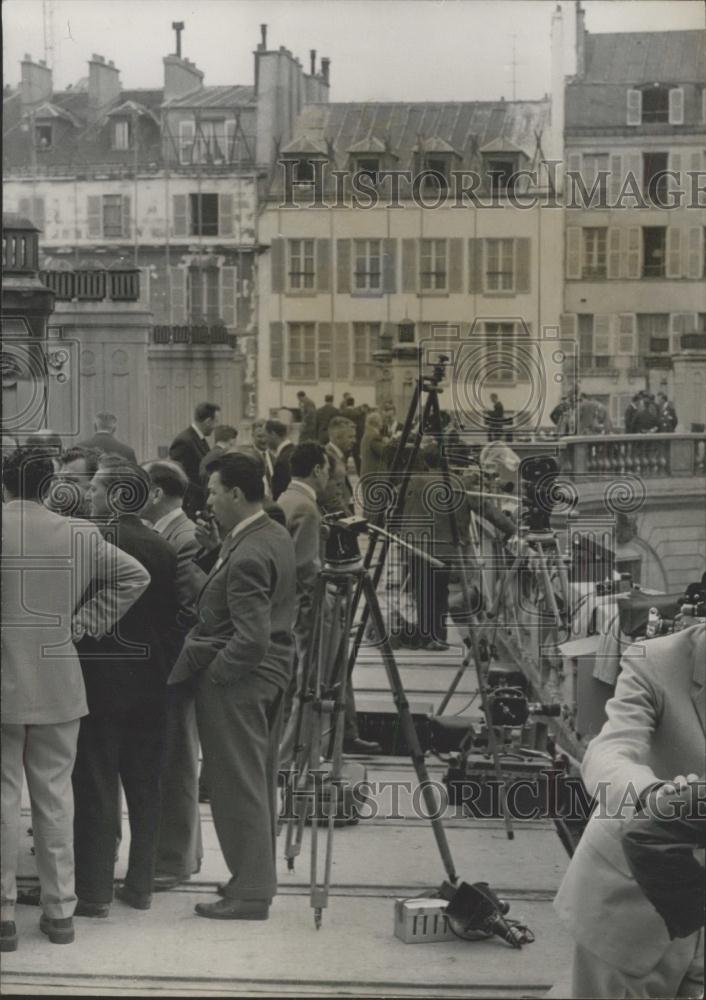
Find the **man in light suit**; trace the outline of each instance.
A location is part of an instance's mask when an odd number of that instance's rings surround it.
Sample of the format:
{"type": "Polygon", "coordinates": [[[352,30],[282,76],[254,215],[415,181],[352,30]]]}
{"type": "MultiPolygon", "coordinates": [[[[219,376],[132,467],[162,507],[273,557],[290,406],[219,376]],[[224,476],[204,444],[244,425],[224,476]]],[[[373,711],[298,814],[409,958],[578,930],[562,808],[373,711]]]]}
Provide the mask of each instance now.
{"type": "Polygon", "coordinates": [[[347,516],[354,513],[352,486],[348,477],[346,464],[355,443],[356,431],[354,422],[342,416],[332,418],[328,426],[329,441],[325,448],[332,461],[332,465],[328,483],[322,497],[321,504],[326,513],[342,512],[347,516]]]}
{"type": "MultiPolygon", "coordinates": [[[[168,687],[165,758],[162,772],[161,817],[153,891],[167,891],[186,881],[200,870],[203,853],[199,808],[198,777],[199,744],[193,690],[187,683],[168,687]]],[[[207,576],[194,560],[202,550],[196,536],[196,525],[186,516],[182,504],[189,483],[186,475],[176,462],[156,461],[143,464],[151,483],[147,504],[140,514],[174,549],[177,556],[177,592],[179,603],[179,629],[183,639],[195,621],[195,607],[198,594],[207,576]]]]}
{"type": "Polygon", "coordinates": [[[268,420],[265,426],[268,436],[268,443],[273,465],[272,480],[272,498],[276,503],[279,497],[286,489],[291,479],[290,458],[295,446],[288,436],[288,426],[279,420],[268,420]]]}
{"type": "Polygon", "coordinates": [[[277,766],[284,694],[291,680],[296,587],[294,544],[286,528],[269,518],[263,509],[264,490],[261,467],[252,459],[241,454],[228,454],[217,460],[210,470],[208,504],[225,537],[220,554],[197,600],[197,624],[191,629],[170,677],[170,685],[193,678],[196,691],[196,710],[215,829],[224,858],[232,876],[223,889],[224,899],[196,905],[197,914],[206,918],[264,920],[277,887],[275,859],[277,766]]]}
{"type": "Polygon", "coordinates": [[[6,502],[3,506],[2,635],[2,950],[14,950],[17,940],[14,925],[17,861],[20,841],[22,776],[24,768],[31,801],[34,844],[41,887],[41,928],[55,944],[73,941],[73,914],[75,910],[72,776],[81,717],[87,714],[86,691],[74,642],[84,635],[99,636],[107,632],[146,590],[151,578],[136,559],[105,542],[97,528],[85,521],[66,518],[47,509],[40,500],[54,471],[48,455],[20,449],[4,461],[2,476],[6,502]]]}
{"type": "Polygon", "coordinates": [[[294,632],[297,668],[288,692],[285,707],[285,730],[280,751],[280,768],[288,767],[291,761],[298,703],[301,693],[302,671],[310,640],[313,623],[313,594],[316,580],[321,568],[321,530],[322,516],[317,500],[327,485],[329,473],[329,462],[324,448],[316,442],[309,441],[295,446],[290,459],[292,479],[287,489],[279,496],[278,504],[284,512],[286,524],[294,542],[296,569],[296,590],[297,602],[294,632]]]}
{"type": "Polygon", "coordinates": [[[186,473],[190,484],[184,503],[184,508],[190,517],[203,507],[205,496],[200,473],[200,463],[209,450],[208,440],[216,425],[220,408],[216,403],[204,402],[195,406],[194,419],[191,425],[176,436],[169,448],[169,457],[180,464],[186,473]]]}
{"type": "Polygon", "coordinates": [[[599,802],[567,871],[554,905],[575,939],[570,982],[557,984],[549,995],[564,997],[661,997],[694,996],[703,985],[703,929],[683,939],[671,940],[665,924],[646,898],[631,874],[622,846],[622,836],[636,809],[649,804],[661,785],[680,775],[703,772],[706,722],[706,626],[699,624],[680,632],[633,645],[624,655],[614,697],[606,704],[607,719],[600,734],[589,744],[581,770],[588,790],[599,802]]]}

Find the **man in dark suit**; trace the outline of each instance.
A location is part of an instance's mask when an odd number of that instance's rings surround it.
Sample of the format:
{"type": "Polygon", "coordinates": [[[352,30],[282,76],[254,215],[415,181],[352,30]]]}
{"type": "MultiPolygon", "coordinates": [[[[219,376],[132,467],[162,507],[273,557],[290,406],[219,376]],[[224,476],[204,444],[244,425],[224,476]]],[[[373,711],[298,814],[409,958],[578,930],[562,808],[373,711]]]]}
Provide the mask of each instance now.
{"type": "Polygon", "coordinates": [[[638,411],[641,397],[639,394],[635,394],[628,404],[624,412],[624,430],[626,434],[634,433],[635,417],[638,411]]]}
{"type": "Polygon", "coordinates": [[[298,442],[303,443],[317,440],[317,414],[315,402],[309,398],[303,390],[296,393],[301,416],[298,442]]]}
{"type": "Polygon", "coordinates": [[[226,424],[220,424],[215,427],[213,433],[214,445],[201,460],[199,470],[201,483],[206,482],[208,477],[206,470],[208,464],[226,452],[235,451],[237,446],[238,432],[237,428],[226,424]]]}
{"type": "Polygon", "coordinates": [[[504,407],[496,393],[491,393],[490,397],[491,407],[486,413],[486,424],[488,428],[488,441],[501,440],[504,427],[504,407]]]}
{"type": "Polygon", "coordinates": [[[290,456],[295,446],[288,436],[288,428],[283,422],[273,419],[267,421],[265,426],[268,436],[268,443],[273,465],[272,482],[272,499],[276,502],[280,494],[286,490],[291,479],[291,473],[289,463],[290,456]]]}
{"type": "MultiPolygon", "coordinates": [[[[203,853],[199,808],[199,744],[193,691],[188,684],[171,685],[167,692],[167,720],[166,743],[161,789],[161,816],[155,875],[153,882],[153,891],[167,891],[186,881],[200,869],[203,853]]],[[[177,560],[176,586],[179,604],[179,636],[182,641],[195,621],[196,598],[207,576],[194,560],[202,551],[196,536],[196,525],[184,513],[182,503],[189,483],[179,463],[156,461],[143,466],[150,479],[150,489],[147,504],[140,514],[176,552],[177,560]]]]}
{"type": "Polygon", "coordinates": [[[114,414],[107,412],[99,412],[94,419],[95,434],[90,438],[79,443],[79,447],[95,449],[102,453],[118,454],[130,462],[136,463],[137,459],[134,450],[114,437],[118,422],[114,414]]]}
{"type": "Polygon", "coordinates": [[[114,456],[104,456],[91,484],[90,495],[92,514],[107,539],[139,561],[151,577],[147,590],[121,620],[116,632],[101,639],[84,638],[78,646],[90,715],[82,718],[73,781],[75,804],[74,830],[76,865],[77,915],[106,917],[113,897],[113,876],[120,781],[125,791],[131,831],[128,871],[123,886],[116,891],[117,898],[137,909],[150,907],[160,812],[160,774],[165,739],[166,683],[174,648],[178,605],[176,589],[177,557],[170,545],[143,522],[137,514],[144,506],[151,486],[145,471],[114,456]]]}
{"type": "Polygon", "coordinates": [[[339,409],[333,404],[334,396],[328,393],[325,397],[324,405],[316,410],[316,432],[319,442],[324,445],[328,442],[328,427],[332,418],[339,415],[339,409]]]}
{"type": "Polygon", "coordinates": [[[193,517],[195,513],[203,507],[205,500],[205,491],[202,484],[200,473],[201,460],[209,450],[208,440],[216,425],[220,408],[217,404],[206,402],[197,404],[194,413],[194,419],[191,425],[175,437],[169,449],[169,457],[180,464],[186,473],[190,486],[184,501],[184,509],[189,517],[193,517]]]}
{"type": "Polygon", "coordinates": [[[294,544],[287,530],[263,512],[264,491],[261,468],[250,457],[230,453],[217,460],[210,471],[207,502],[225,537],[219,556],[197,600],[197,624],[191,629],[170,677],[170,685],[192,678],[196,692],[196,710],[215,829],[231,878],[218,902],[197,904],[196,913],[205,918],[267,920],[270,903],[277,890],[275,857],[277,768],[284,694],[291,679],[296,588],[294,544]]]}

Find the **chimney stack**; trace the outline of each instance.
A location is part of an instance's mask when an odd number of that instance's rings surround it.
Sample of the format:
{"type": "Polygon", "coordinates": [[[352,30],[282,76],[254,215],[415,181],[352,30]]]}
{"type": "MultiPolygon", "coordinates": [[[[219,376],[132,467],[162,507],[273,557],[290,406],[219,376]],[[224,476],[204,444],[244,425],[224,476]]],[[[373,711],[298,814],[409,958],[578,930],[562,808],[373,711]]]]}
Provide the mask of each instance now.
{"type": "Polygon", "coordinates": [[[314,76],[316,72],[316,60],[317,52],[313,48],[310,52],[310,75],[314,76]]]}
{"type": "Polygon", "coordinates": [[[265,51],[267,50],[267,31],[268,27],[267,24],[260,24],[261,37],[261,41],[259,46],[260,50],[265,51]]]}
{"type": "Polygon", "coordinates": [[[34,62],[27,53],[21,63],[20,99],[23,106],[31,106],[50,99],[53,91],[52,80],[52,71],[42,62],[34,62]]]}
{"type": "Polygon", "coordinates": [[[321,75],[324,83],[328,86],[329,84],[329,80],[330,64],[331,60],[328,58],[321,58],[321,75]]]}
{"type": "Polygon", "coordinates": [[[548,156],[559,163],[556,176],[558,194],[563,188],[562,164],[564,155],[565,95],[565,68],[563,22],[562,6],[557,5],[551,20],[551,127],[548,156]]]}
{"type": "Polygon", "coordinates": [[[576,7],[576,77],[583,77],[585,73],[585,40],[586,36],[585,21],[585,11],[582,7],[579,0],[576,7]]]}
{"type": "Polygon", "coordinates": [[[107,63],[103,56],[94,53],[89,61],[89,79],[88,84],[89,106],[93,111],[106,107],[119,97],[121,89],[119,72],[112,62],[107,63]]]}
{"type": "Polygon", "coordinates": [[[204,73],[197,68],[195,64],[186,59],[176,55],[169,55],[163,58],[164,72],[164,101],[184,96],[200,89],[203,85],[204,73]]]}

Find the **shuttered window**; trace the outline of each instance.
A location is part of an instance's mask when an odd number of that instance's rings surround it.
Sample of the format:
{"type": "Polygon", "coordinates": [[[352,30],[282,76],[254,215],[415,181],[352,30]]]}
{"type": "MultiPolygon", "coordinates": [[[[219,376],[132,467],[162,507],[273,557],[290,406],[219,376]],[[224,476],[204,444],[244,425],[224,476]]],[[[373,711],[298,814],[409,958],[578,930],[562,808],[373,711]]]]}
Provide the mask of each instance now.
{"type": "Polygon", "coordinates": [[[381,327],[381,323],[365,323],[355,322],[353,326],[353,381],[371,382],[375,380],[376,374],[376,365],[372,355],[378,350],[379,344],[381,327]]]}
{"type": "Polygon", "coordinates": [[[524,355],[527,350],[525,342],[528,336],[528,331],[525,324],[512,322],[484,322],[481,327],[481,334],[483,338],[486,355],[485,376],[488,382],[514,383],[526,380],[528,376],[528,370],[524,355]]]}
{"type": "Polygon", "coordinates": [[[315,241],[311,239],[293,239],[288,241],[288,253],[289,257],[288,264],[289,289],[293,291],[314,290],[315,286],[315,258],[314,253],[315,241]]]}
{"type": "Polygon", "coordinates": [[[287,360],[287,377],[294,381],[313,381],[317,380],[316,347],[316,328],[314,323],[288,323],[287,360]]]}
{"type": "Polygon", "coordinates": [[[515,280],[514,249],[514,241],[510,239],[487,239],[485,256],[486,268],[486,291],[493,292],[510,292],[514,290],[515,280]]]}
{"type": "Polygon", "coordinates": [[[382,288],[382,271],[381,240],[377,239],[354,240],[353,281],[352,287],[356,291],[369,291],[380,292],[382,288]]]}
{"type": "Polygon", "coordinates": [[[447,247],[445,239],[422,239],[421,243],[420,266],[420,286],[423,291],[446,291],[448,279],[447,268],[447,247]]]}
{"type": "Polygon", "coordinates": [[[607,227],[584,227],[583,232],[583,278],[607,278],[607,227]]]}
{"type": "Polygon", "coordinates": [[[215,267],[193,267],[188,269],[187,290],[187,308],[189,321],[195,323],[212,323],[220,318],[219,270],[215,267]]]}

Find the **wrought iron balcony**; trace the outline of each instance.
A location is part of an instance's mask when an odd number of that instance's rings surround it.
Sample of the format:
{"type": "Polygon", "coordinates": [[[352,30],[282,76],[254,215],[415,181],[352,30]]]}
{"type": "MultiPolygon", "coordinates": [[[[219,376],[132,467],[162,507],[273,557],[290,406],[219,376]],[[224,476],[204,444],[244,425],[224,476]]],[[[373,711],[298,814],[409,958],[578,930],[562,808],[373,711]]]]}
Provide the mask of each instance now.
{"type": "Polygon", "coordinates": [[[233,348],[237,347],[237,337],[229,332],[226,326],[219,324],[189,324],[187,325],[154,325],[152,333],[152,343],[160,345],[178,344],[195,346],[200,345],[227,346],[233,348]]]}
{"type": "Polygon", "coordinates": [[[138,301],[140,296],[140,273],[138,269],[116,270],[105,270],[93,269],[72,271],[54,270],[40,272],[41,280],[54,292],[57,301],[102,301],[106,300],[128,302],[138,301]]]}

